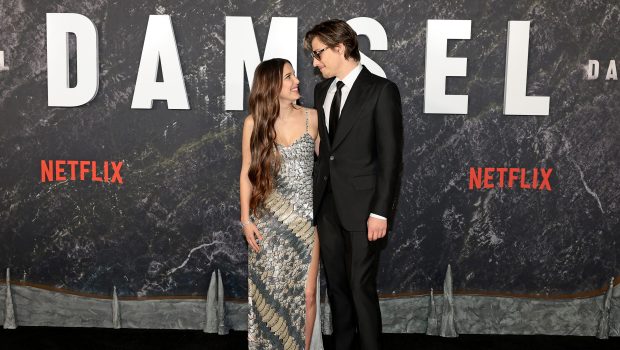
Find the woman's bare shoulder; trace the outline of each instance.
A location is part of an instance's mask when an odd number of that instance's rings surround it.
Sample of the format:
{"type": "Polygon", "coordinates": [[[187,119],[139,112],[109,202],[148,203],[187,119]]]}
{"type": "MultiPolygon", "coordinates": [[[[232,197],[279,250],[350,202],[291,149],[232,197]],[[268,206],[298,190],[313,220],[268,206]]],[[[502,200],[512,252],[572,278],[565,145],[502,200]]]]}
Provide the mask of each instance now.
{"type": "Polygon", "coordinates": [[[317,110],[313,108],[304,107],[307,112],[308,112],[311,119],[315,121],[317,120],[318,114],[317,110]]]}
{"type": "Polygon", "coordinates": [[[254,125],[254,120],[252,115],[250,113],[244,120],[244,126],[251,127],[254,125]]]}
{"type": "Polygon", "coordinates": [[[305,107],[304,108],[311,114],[317,115],[315,114],[317,114],[317,110],[313,108],[305,107]]]}

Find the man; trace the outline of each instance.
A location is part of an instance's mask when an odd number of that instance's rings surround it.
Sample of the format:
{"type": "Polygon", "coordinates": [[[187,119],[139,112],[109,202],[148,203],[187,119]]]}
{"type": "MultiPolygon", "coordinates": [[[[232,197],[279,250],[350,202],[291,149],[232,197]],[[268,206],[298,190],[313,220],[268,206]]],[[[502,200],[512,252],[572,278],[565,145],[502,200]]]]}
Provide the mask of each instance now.
{"type": "Polygon", "coordinates": [[[318,161],[315,167],[314,204],[314,215],[320,238],[321,256],[325,270],[333,319],[335,349],[343,350],[352,349],[357,336],[362,349],[380,349],[381,318],[376,284],[380,247],[388,229],[388,220],[394,208],[399,174],[402,161],[402,111],[399,91],[394,83],[371,73],[361,65],[356,32],[343,20],[330,20],[314,26],[305,36],[304,46],[312,52],[313,66],[319,69],[325,80],[315,85],[314,100],[319,117],[320,144],[318,161]]]}

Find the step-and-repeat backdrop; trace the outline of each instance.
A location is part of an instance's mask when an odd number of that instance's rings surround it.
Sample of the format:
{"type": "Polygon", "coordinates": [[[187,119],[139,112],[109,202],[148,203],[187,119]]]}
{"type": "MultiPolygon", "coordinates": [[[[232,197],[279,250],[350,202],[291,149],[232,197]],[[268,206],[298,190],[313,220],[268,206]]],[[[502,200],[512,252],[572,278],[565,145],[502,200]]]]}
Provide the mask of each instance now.
{"type": "Polygon", "coordinates": [[[332,17],[346,20],[358,31],[365,66],[397,83],[402,96],[404,131],[404,165],[397,213],[381,261],[378,281],[381,296],[408,295],[442,289],[447,264],[451,264],[455,291],[528,296],[577,296],[600,290],[618,273],[620,124],[620,90],[616,62],[620,57],[620,7],[614,1],[352,1],[134,1],[86,0],[46,1],[2,0],[0,14],[0,265],[11,268],[12,280],[90,294],[110,295],[114,285],[120,296],[204,296],[212,270],[221,269],[227,298],[242,299],[247,296],[247,248],[239,227],[238,188],[241,134],[254,67],[264,58],[285,57],[292,61],[301,81],[302,105],[313,106],[313,86],[321,80],[302,44],[304,33],[315,24],[332,17]]]}

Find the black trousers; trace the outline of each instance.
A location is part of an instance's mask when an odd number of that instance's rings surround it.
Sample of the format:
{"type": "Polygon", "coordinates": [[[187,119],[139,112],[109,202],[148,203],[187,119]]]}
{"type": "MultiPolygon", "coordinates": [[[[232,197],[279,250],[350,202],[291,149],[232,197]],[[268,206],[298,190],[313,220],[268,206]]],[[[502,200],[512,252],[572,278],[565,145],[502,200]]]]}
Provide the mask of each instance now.
{"type": "Polygon", "coordinates": [[[333,194],[328,190],[321,205],[317,220],[321,256],[326,276],[328,293],[332,315],[334,348],[340,350],[354,349],[357,337],[361,349],[375,350],[380,349],[381,319],[376,283],[380,248],[378,241],[368,241],[366,232],[347,231],[342,228],[333,199],[333,194]]]}

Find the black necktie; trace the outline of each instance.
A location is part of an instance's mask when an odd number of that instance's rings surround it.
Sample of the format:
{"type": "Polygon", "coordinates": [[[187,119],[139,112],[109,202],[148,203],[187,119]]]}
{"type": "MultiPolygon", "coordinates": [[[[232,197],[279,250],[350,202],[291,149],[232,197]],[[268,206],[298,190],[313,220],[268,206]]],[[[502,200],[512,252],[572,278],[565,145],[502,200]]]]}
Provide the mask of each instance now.
{"type": "Polygon", "coordinates": [[[329,134],[330,142],[333,143],[335,133],[336,133],[337,126],[340,113],[340,109],[342,93],[341,89],[345,85],[342,81],[338,81],[336,85],[337,85],[337,90],[335,94],[330,108],[329,121],[329,134]]]}

